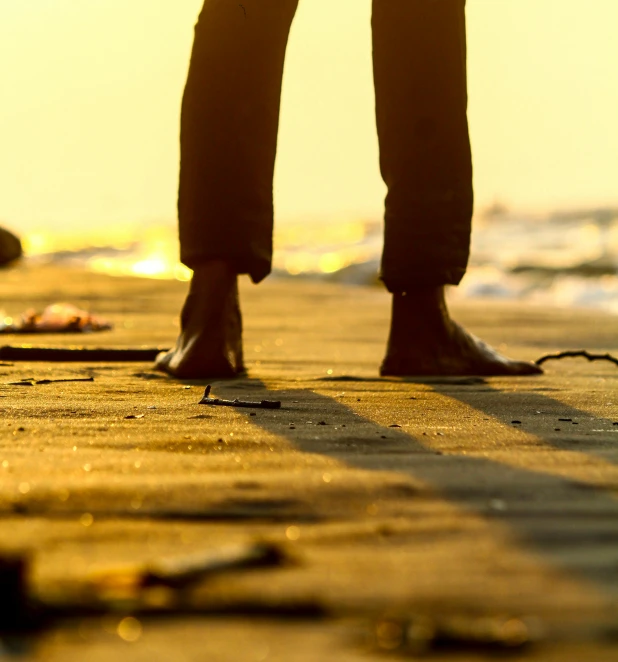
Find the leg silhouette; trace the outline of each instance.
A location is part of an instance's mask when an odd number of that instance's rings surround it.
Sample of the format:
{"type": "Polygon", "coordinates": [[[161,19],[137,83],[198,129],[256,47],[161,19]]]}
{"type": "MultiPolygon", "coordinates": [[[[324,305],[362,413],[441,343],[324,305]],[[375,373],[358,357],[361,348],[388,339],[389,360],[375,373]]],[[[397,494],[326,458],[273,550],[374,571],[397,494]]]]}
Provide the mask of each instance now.
{"type": "MultiPolygon", "coordinates": [[[[381,275],[394,300],[391,332],[381,374],[400,375],[469,374],[529,374],[541,371],[533,365],[506,359],[451,321],[444,299],[444,285],[458,284],[466,270],[473,204],[471,159],[467,120],[465,0],[373,0],[374,71],[381,171],[388,188],[385,213],[385,243],[381,275]]],[[[178,209],[182,261],[195,271],[181,317],[181,333],[174,349],[158,358],[157,367],[175,376],[189,378],[228,377],[243,371],[240,306],[238,301],[237,274],[249,274],[255,283],[263,279],[271,269],[273,209],[272,190],[283,70],[287,40],[299,0],[244,0],[242,5],[224,0],[206,0],[198,22],[182,109],[181,130],[181,166],[178,209]]]]}
{"type": "Polygon", "coordinates": [[[540,369],[532,364],[506,359],[451,320],[444,298],[444,285],[458,285],[465,272],[468,259],[473,205],[472,168],[467,116],[467,94],[465,0],[374,0],[372,22],[377,125],[379,138],[381,171],[388,190],[385,207],[385,242],[382,263],[382,278],[394,298],[390,335],[381,373],[385,375],[514,375],[540,373],[540,369]]]}
{"type": "Polygon", "coordinates": [[[157,368],[181,378],[231,377],[243,370],[240,310],[238,301],[237,274],[249,274],[256,283],[262,280],[271,269],[273,212],[272,185],[276,152],[282,77],[288,35],[298,0],[243,0],[242,5],[228,0],[206,0],[197,24],[187,83],[183,99],[181,122],[181,165],[178,206],[181,259],[194,273],[189,294],[185,302],[181,318],[181,333],[174,349],[157,360],[157,368]]]}

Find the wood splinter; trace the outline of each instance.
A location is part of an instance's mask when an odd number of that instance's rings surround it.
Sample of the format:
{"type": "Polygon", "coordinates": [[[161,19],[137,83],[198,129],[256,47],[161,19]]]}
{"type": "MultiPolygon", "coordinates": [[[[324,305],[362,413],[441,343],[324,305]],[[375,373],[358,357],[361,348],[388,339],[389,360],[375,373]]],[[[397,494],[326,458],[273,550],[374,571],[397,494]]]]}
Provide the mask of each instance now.
{"type": "Polygon", "coordinates": [[[203,398],[198,404],[223,406],[243,408],[281,409],[281,401],[275,401],[263,400],[259,402],[244,401],[237,399],[233,400],[229,400],[214,398],[210,398],[211,385],[207,385],[203,398]]]}
{"type": "Polygon", "coordinates": [[[575,351],[565,351],[555,354],[551,354],[540,357],[535,363],[540,365],[549,360],[558,360],[566,358],[575,358],[580,357],[585,358],[589,361],[607,361],[618,365],[618,359],[610,354],[609,353],[603,354],[593,354],[585,350],[579,350],[575,351]]]}

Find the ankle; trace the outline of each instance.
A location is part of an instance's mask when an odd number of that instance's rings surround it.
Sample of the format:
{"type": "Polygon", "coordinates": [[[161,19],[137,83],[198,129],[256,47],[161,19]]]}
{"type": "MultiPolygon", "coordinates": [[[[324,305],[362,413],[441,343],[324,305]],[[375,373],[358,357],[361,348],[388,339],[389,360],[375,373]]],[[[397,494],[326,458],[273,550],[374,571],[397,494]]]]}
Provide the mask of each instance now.
{"type": "Polygon", "coordinates": [[[429,287],[410,289],[404,293],[397,293],[393,295],[392,305],[393,317],[396,320],[400,318],[407,322],[411,318],[417,318],[422,317],[431,320],[450,318],[446,304],[444,286],[437,287],[429,287]]]}
{"type": "Polygon", "coordinates": [[[402,307],[407,305],[417,307],[420,305],[429,307],[434,306],[438,303],[444,301],[444,286],[427,286],[423,287],[417,287],[409,288],[404,292],[398,292],[393,294],[393,301],[402,307]]]}
{"type": "Polygon", "coordinates": [[[411,334],[432,337],[436,340],[449,330],[452,324],[445,300],[443,286],[411,289],[404,293],[393,294],[390,341],[396,343],[400,342],[409,343],[411,334]]]}

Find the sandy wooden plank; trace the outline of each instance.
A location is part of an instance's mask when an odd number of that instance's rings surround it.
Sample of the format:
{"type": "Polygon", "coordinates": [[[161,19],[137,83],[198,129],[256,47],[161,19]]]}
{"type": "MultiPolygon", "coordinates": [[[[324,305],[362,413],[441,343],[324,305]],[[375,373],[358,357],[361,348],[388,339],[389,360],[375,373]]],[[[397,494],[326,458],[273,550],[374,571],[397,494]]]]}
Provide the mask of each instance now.
{"type": "MultiPolygon", "coordinates": [[[[33,555],[33,584],[41,596],[72,595],[94,574],[159,558],[265,539],[278,545],[297,562],[284,567],[229,573],[211,579],[198,588],[199,599],[213,611],[226,604],[319,604],[331,617],[292,625],[271,617],[264,621],[173,618],[144,622],[141,638],[129,647],[106,621],[93,619],[55,629],[32,659],[82,659],[87,647],[89,659],[169,659],[182,643],[183,659],[366,659],[371,656],[356,635],[385,612],[435,614],[508,614],[541,619],[548,641],[524,659],[611,659],[618,594],[618,466],[618,399],[616,366],[573,360],[547,364],[547,374],[540,378],[404,380],[376,377],[387,330],[388,297],[377,289],[275,280],[258,288],[242,285],[249,377],[212,384],[216,397],[283,400],[283,410],[253,412],[198,406],[204,384],[172,380],[151,370],[150,364],[68,364],[18,363],[0,366],[0,544],[3,550],[27,550],[33,555]],[[95,382],[8,385],[23,379],[58,379],[92,376],[95,382]],[[202,628],[209,628],[208,644],[203,644],[202,628]]],[[[173,341],[184,284],[113,278],[51,268],[8,272],[0,285],[3,307],[11,314],[57,300],[70,300],[114,321],[117,329],[107,335],[35,337],[40,344],[104,346],[165,345],[173,341]]],[[[611,317],[506,304],[460,304],[456,313],[473,331],[518,357],[531,359],[557,349],[617,350],[618,320],[611,317]]]]}

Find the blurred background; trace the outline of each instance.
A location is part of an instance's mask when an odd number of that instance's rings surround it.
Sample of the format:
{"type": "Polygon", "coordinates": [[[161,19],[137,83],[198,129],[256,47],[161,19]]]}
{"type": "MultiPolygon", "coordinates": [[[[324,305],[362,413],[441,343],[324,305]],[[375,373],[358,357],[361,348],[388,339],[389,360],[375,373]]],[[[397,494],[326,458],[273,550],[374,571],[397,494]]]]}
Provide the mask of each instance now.
{"type": "MultiPolygon", "coordinates": [[[[179,112],[195,21],[203,0],[0,0],[0,224],[21,236],[28,260],[65,262],[104,272],[186,280],[191,274],[177,262],[175,207],[177,182],[179,112]]],[[[512,298],[569,306],[586,304],[618,313],[618,150],[617,1],[611,0],[468,0],[470,116],[475,172],[476,210],[471,269],[456,296],[512,298]]],[[[275,185],[277,218],[275,272],[280,277],[325,278],[352,283],[375,283],[381,245],[381,214],[385,190],[379,174],[371,67],[370,0],[301,0],[288,51],[275,185]]]]}

